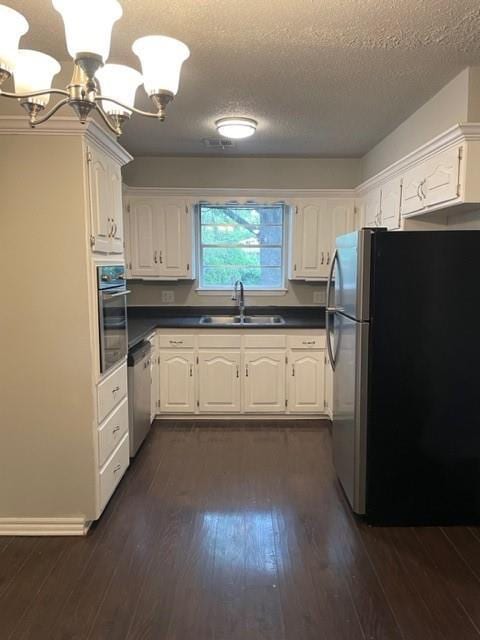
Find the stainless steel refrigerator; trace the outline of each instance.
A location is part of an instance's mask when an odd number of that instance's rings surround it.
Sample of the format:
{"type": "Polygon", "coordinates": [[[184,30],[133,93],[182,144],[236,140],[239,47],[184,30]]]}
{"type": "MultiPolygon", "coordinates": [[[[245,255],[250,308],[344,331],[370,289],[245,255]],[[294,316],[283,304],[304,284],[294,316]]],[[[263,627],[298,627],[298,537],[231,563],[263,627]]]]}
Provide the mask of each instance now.
{"type": "Polygon", "coordinates": [[[381,229],[363,229],[357,232],[338,237],[327,292],[327,344],[334,373],[333,457],[337,475],[352,509],[373,524],[478,524],[480,520],[480,399],[478,371],[480,361],[480,231],[391,232],[381,229]]]}

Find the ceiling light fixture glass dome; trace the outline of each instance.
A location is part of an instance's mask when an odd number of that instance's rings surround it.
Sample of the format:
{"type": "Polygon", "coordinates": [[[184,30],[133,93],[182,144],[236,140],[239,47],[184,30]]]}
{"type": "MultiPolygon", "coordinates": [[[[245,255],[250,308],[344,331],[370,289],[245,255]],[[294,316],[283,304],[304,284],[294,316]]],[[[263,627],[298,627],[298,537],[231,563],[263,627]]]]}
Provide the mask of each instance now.
{"type": "Polygon", "coordinates": [[[223,117],[216,121],[215,125],[219,134],[225,137],[235,139],[243,139],[252,136],[256,131],[258,123],[254,119],[243,117],[223,117]]]}

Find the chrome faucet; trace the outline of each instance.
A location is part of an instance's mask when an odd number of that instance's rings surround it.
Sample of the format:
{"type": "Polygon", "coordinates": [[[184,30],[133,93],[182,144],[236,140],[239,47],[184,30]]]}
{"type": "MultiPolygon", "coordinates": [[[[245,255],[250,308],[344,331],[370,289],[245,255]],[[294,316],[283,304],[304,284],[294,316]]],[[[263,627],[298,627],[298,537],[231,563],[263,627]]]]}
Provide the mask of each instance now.
{"type": "Polygon", "coordinates": [[[234,285],[232,300],[235,301],[238,306],[241,319],[243,320],[244,315],[245,311],[245,304],[244,285],[241,280],[237,280],[234,285]]]}

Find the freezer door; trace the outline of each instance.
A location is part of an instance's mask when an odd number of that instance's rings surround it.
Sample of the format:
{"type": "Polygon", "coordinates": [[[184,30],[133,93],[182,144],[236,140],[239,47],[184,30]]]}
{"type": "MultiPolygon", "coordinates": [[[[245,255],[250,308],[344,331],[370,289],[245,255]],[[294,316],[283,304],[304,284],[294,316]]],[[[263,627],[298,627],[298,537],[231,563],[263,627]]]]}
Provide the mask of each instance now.
{"type": "Polygon", "coordinates": [[[370,317],[370,270],[371,240],[374,230],[370,229],[363,229],[355,232],[337,237],[336,246],[335,289],[335,296],[334,305],[337,310],[352,318],[362,321],[368,321],[370,317]]]}
{"type": "Polygon", "coordinates": [[[368,356],[369,324],[355,321],[342,314],[336,313],[333,322],[333,348],[335,353],[336,365],[334,376],[333,446],[334,465],[341,484],[354,512],[361,514],[365,514],[366,490],[366,448],[368,356]]]}

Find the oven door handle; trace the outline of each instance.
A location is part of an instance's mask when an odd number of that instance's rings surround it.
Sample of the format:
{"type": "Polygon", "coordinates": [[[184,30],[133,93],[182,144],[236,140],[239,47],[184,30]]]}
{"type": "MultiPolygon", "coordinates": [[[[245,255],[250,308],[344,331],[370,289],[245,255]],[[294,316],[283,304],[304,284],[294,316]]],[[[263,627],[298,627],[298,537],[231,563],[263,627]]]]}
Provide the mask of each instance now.
{"type": "Polygon", "coordinates": [[[132,292],[129,290],[122,290],[121,292],[115,293],[108,293],[102,292],[102,295],[104,299],[110,299],[130,294],[132,292]]]}

